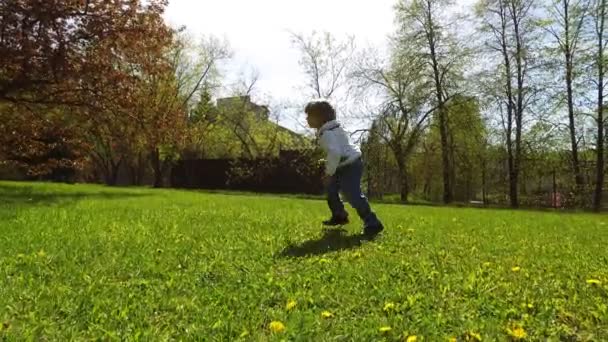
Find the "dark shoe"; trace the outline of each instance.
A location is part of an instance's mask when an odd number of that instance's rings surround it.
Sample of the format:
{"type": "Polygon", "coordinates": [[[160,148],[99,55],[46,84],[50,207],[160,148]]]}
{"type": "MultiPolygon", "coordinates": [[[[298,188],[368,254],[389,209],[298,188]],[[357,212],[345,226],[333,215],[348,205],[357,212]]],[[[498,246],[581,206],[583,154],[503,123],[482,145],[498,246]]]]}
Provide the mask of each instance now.
{"type": "Polygon", "coordinates": [[[323,225],[328,226],[336,226],[345,225],[349,223],[349,221],[348,216],[338,217],[332,216],[329,220],[323,221],[323,225]]]}
{"type": "Polygon", "coordinates": [[[368,238],[372,239],[379,235],[384,229],[383,225],[379,222],[378,223],[373,225],[365,226],[363,231],[363,235],[368,238]]]}

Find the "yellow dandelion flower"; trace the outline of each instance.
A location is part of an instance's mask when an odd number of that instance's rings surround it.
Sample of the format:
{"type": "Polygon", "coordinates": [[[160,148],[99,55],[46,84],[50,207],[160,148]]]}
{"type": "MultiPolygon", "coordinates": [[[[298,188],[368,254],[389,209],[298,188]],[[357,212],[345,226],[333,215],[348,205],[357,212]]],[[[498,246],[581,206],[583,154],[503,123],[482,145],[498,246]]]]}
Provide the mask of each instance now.
{"type": "Polygon", "coordinates": [[[413,336],[408,336],[406,340],[406,342],[416,342],[417,340],[417,336],[415,335],[411,335],[413,336]]]}
{"type": "Polygon", "coordinates": [[[601,281],[597,279],[589,279],[585,281],[587,282],[585,283],[595,285],[600,285],[601,283],[601,281]]]}
{"type": "Polygon", "coordinates": [[[451,338],[448,338],[448,342],[457,342],[457,338],[453,337],[449,337],[451,338]]]}
{"type": "Polygon", "coordinates": [[[291,310],[296,307],[297,303],[296,301],[292,300],[291,300],[287,302],[286,306],[286,310],[291,310]]]}
{"type": "Polygon", "coordinates": [[[395,309],[395,304],[391,302],[386,302],[388,303],[385,303],[383,310],[387,312],[395,309]]]}
{"type": "Polygon", "coordinates": [[[392,329],[392,328],[388,326],[384,326],[379,328],[379,332],[383,333],[387,333],[391,331],[392,329]]]}
{"type": "Polygon", "coordinates": [[[468,332],[466,336],[466,340],[469,341],[482,341],[482,338],[480,334],[475,332],[468,332]]]}
{"type": "Polygon", "coordinates": [[[518,266],[514,266],[516,267],[512,267],[511,270],[514,272],[518,272],[522,269],[518,266]]]}
{"type": "Polygon", "coordinates": [[[528,303],[527,305],[528,309],[533,309],[534,307],[535,306],[531,303],[528,303]]]}
{"type": "Polygon", "coordinates": [[[527,337],[527,333],[526,332],[521,326],[517,326],[512,329],[507,329],[510,336],[517,340],[526,338],[527,337]]]}
{"type": "Polygon", "coordinates": [[[278,321],[272,321],[269,325],[269,330],[274,333],[280,333],[284,332],[286,328],[284,324],[282,322],[278,321]]]}
{"type": "Polygon", "coordinates": [[[334,314],[328,311],[323,311],[321,314],[322,317],[326,319],[334,317],[334,314]]]}

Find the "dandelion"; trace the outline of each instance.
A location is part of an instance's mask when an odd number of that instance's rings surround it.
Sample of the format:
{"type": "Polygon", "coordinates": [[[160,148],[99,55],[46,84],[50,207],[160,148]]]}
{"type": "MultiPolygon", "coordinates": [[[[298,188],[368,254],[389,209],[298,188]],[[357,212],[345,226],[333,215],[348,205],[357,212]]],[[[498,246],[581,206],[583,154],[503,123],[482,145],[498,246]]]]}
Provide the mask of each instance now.
{"type": "Polygon", "coordinates": [[[286,306],[286,310],[291,310],[296,307],[297,303],[296,301],[292,300],[291,300],[287,302],[286,306]]]}
{"type": "Polygon", "coordinates": [[[601,283],[601,281],[597,279],[590,279],[586,280],[586,283],[592,285],[600,285],[601,283]]]}
{"type": "Polygon", "coordinates": [[[387,312],[395,309],[395,304],[391,302],[386,302],[384,306],[383,311],[387,312]]]}
{"type": "Polygon", "coordinates": [[[392,328],[388,326],[384,326],[379,328],[379,332],[383,333],[387,333],[391,331],[392,329],[392,328]]]}
{"type": "Polygon", "coordinates": [[[511,270],[514,272],[518,272],[522,269],[518,266],[514,266],[516,267],[512,267],[511,270]]]}
{"type": "Polygon", "coordinates": [[[453,337],[449,337],[451,338],[448,338],[448,342],[457,342],[457,338],[453,337]]]}
{"type": "Polygon", "coordinates": [[[517,326],[512,329],[507,329],[507,331],[511,337],[518,340],[523,339],[527,337],[527,333],[526,332],[521,326],[517,326]]]}
{"type": "Polygon", "coordinates": [[[282,322],[278,321],[272,321],[269,325],[269,329],[274,333],[281,333],[285,331],[285,326],[282,322]]]}
{"type": "Polygon", "coordinates": [[[413,336],[408,336],[406,340],[406,342],[416,342],[417,340],[417,336],[415,335],[411,335],[413,336]]]}
{"type": "Polygon", "coordinates": [[[328,311],[323,311],[321,314],[322,317],[326,319],[334,317],[334,314],[328,311]]]}
{"type": "Polygon", "coordinates": [[[479,333],[473,332],[468,332],[466,335],[466,340],[469,341],[482,341],[481,335],[479,333]]]}

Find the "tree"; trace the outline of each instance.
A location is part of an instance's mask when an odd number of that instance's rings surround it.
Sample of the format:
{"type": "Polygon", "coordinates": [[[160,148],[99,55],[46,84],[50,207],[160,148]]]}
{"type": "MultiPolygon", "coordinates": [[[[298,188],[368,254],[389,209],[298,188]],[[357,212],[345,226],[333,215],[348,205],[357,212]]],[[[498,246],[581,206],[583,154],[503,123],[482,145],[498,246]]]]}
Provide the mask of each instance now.
{"type": "Polygon", "coordinates": [[[496,101],[496,107],[501,111],[501,121],[504,131],[508,163],[510,205],[515,208],[519,206],[518,189],[522,151],[522,136],[525,112],[534,98],[535,90],[532,84],[530,72],[534,67],[534,52],[531,48],[537,29],[533,12],[534,1],[530,0],[483,0],[477,4],[476,13],[481,19],[479,30],[484,37],[486,52],[490,55],[489,72],[489,78],[498,79],[499,84],[485,84],[484,87],[496,101]]]}
{"type": "Polygon", "coordinates": [[[307,36],[300,34],[292,33],[291,36],[293,45],[300,51],[301,55],[300,64],[307,78],[307,88],[310,92],[310,96],[319,98],[334,99],[338,96],[337,92],[345,86],[347,79],[348,70],[355,50],[354,37],[351,36],[341,41],[332,36],[329,32],[318,33],[313,31],[311,35],[307,36]]]}
{"type": "Polygon", "coordinates": [[[579,159],[579,143],[580,139],[577,129],[575,110],[575,104],[574,104],[576,93],[574,88],[578,71],[577,65],[581,65],[581,63],[576,63],[582,48],[582,44],[584,24],[589,6],[590,4],[588,0],[559,0],[551,4],[548,9],[551,17],[549,24],[546,28],[558,47],[557,48],[563,59],[560,64],[563,74],[563,84],[566,91],[566,102],[568,117],[568,127],[571,149],[571,166],[576,185],[576,191],[579,196],[582,196],[584,182],[579,159]]]}
{"type": "MultiPolygon", "coordinates": [[[[452,182],[455,192],[454,200],[466,202],[477,198],[480,192],[483,200],[485,192],[487,172],[486,168],[487,130],[481,114],[477,99],[461,95],[456,95],[447,104],[447,108],[450,137],[449,142],[450,157],[453,168],[452,182]]],[[[431,124],[429,128],[421,138],[421,142],[412,159],[413,168],[413,182],[423,184],[422,193],[425,198],[433,200],[441,197],[441,139],[438,125],[431,124]]]]}
{"type": "Polygon", "coordinates": [[[359,89],[363,92],[374,88],[381,97],[383,101],[374,119],[372,132],[385,142],[392,152],[398,167],[400,184],[400,197],[403,202],[407,201],[410,189],[407,173],[407,163],[428,123],[428,117],[437,110],[439,110],[439,106],[428,105],[429,94],[424,92],[429,87],[424,82],[422,75],[424,60],[414,53],[404,56],[404,51],[400,49],[398,58],[394,58],[390,65],[386,65],[382,61],[374,60],[374,52],[363,56],[352,76],[359,81],[359,89]]]}
{"type": "Polygon", "coordinates": [[[481,188],[483,194],[485,183],[485,154],[487,146],[487,130],[483,121],[477,99],[472,97],[459,96],[455,96],[447,106],[450,137],[450,149],[453,153],[452,159],[452,163],[454,171],[454,178],[452,182],[460,200],[469,201],[476,197],[477,189],[481,188]]]}
{"type": "Polygon", "coordinates": [[[282,148],[292,148],[301,147],[306,140],[278,124],[278,111],[266,105],[257,105],[251,101],[252,95],[255,91],[259,75],[255,70],[250,76],[244,76],[236,82],[233,92],[233,96],[217,100],[217,105],[212,104],[211,95],[208,91],[203,92],[199,103],[191,113],[191,128],[196,131],[193,142],[192,150],[198,150],[203,157],[210,158],[242,158],[251,159],[275,157],[282,148]]]}
{"type": "Polygon", "coordinates": [[[435,113],[439,127],[441,142],[444,193],[443,198],[445,204],[453,201],[452,166],[450,161],[449,138],[449,128],[447,120],[446,104],[449,92],[455,88],[455,83],[458,67],[463,58],[463,54],[459,51],[459,46],[450,36],[448,29],[448,19],[444,12],[450,3],[446,0],[401,0],[397,6],[397,18],[400,25],[398,37],[401,47],[415,46],[426,63],[422,66],[434,90],[437,109],[435,113]]]}
{"type": "MultiPolygon", "coordinates": [[[[302,101],[307,102],[311,98],[323,98],[330,101],[342,118],[349,114],[349,75],[356,49],[354,37],[348,36],[342,39],[338,39],[329,32],[319,33],[314,31],[309,35],[291,33],[292,45],[301,53],[299,62],[307,83],[301,87],[304,99],[295,99],[296,112],[301,114],[302,101]]],[[[301,122],[301,116],[292,117],[300,126],[309,131],[308,124],[301,122]]]]}
{"type": "Polygon", "coordinates": [[[193,99],[198,96],[202,97],[216,83],[218,62],[230,56],[230,50],[226,42],[222,42],[213,37],[203,38],[199,44],[193,46],[186,36],[177,35],[165,53],[169,68],[163,74],[153,74],[146,78],[139,108],[142,114],[144,125],[146,148],[150,156],[154,177],[154,187],[163,187],[164,175],[171,164],[178,158],[181,151],[188,143],[187,133],[193,130],[188,131],[188,117],[194,103],[193,99]]]}
{"type": "MultiPolygon", "coordinates": [[[[161,56],[173,33],[163,20],[165,1],[124,1],[112,2],[92,0],[84,2],[62,1],[26,1],[11,0],[1,3],[2,14],[0,44],[0,104],[4,103],[14,107],[12,112],[24,116],[19,125],[6,127],[7,131],[17,132],[28,140],[23,141],[29,151],[38,148],[41,152],[50,147],[36,141],[35,137],[43,133],[34,131],[53,125],[50,120],[58,122],[71,122],[70,127],[81,132],[65,132],[66,136],[77,136],[86,138],[93,150],[91,156],[101,165],[105,165],[106,180],[112,184],[126,145],[123,140],[126,118],[134,118],[134,93],[143,75],[161,72],[166,66],[161,56]],[[63,115],[48,115],[52,111],[63,115]]],[[[17,120],[4,120],[16,124],[17,120]]],[[[1,115],[12,115],[4,111],[1,115]]]]}
{"type": "Polygon", "coordinates": [[[68,173],[73,174],[75,170],[82,169],[87,162],[87,156],[90,149],[90,143],[83,134],[72,110],[68,108],[57,108],[50,110],[45,106],[31,104],[24,108],[10,104],[0,105],[0,130],[3,142],[0,146],[0,165],[6,164],[20,168],[30,177],[39,177],[61,173],[68,173]],[[38,119],[32,121],[32,116],[38,119]]]}
{"type": "Polygon", "coordinates": [[[384,139],[389,133],[380,118],[372,121],[368,134],[362,138],[361,149],[363,153],[364,157],[367,189],[366,194],[371,198],[381,198],[388,189],[390,192],[390,172],[394,168],[394,158],[391,158],[391,153],[384,139]]]}
{"type": "MultiPolygon", "coordinates": [[[[100,38],[96,36],[85,36],[82,29],[86,20],[102,11],[96,6],[88,6],[79,2],[67,1],[37,1],[5,0],[0,5],[0,12],[2,16],[0,23],[0,91],[0,100],[4,102],[23,103],[59,102],[63,99],[53,94],[67,91],[65,80],[74,78],[77,72],[86,61],[82,59],[83,53],[80,42],[85,43],[88,37],[92,40],[100,38]]],[[[108,22],[99,23],[107,27],[108,22]]]]}
{"type": "Polygon", "coordinates": [[[597,92],[596,110],[597,114],[595,121],[597,129],[596,144],[596,175],[593,206],[596,211],[601,210],[602,204],[602,195],[605,176],[605,146],[606,142],[605,137],[606,125],[606,120],[604,116],[604,101],[605,75],[606,69],[604,64],[606,60],[605,52],[608,41],[605,35],[605,23],[607,12],[606,5],[606,0],[594,0],[592,4],[592,18],[595,40],[595,53],[593,66],[595,67],[596,77],[595,85],[597,92]]]}

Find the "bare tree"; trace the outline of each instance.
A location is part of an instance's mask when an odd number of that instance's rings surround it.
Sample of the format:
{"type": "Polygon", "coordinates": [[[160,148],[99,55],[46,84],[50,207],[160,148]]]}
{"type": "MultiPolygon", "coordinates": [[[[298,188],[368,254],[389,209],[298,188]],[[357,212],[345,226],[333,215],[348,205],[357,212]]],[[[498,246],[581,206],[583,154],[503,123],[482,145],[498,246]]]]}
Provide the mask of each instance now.
{"type": "Polygon", "coordinates": [[[519,189],[518,189],[522,155],[522,135],[524,120],[524,115],[534,96],[533,88],[530,83],[530,71],[533,66],[533,55],[531,48],[533,37],[536,32],[533,15],[533,0],[482,0],[477,7],[477,14],[482,19],[479,29],[484,36],[485,45],[489,53],[494,55],[490,62],[489,69],[494,72],[497,66],[499,73],[496,78],[503,84],[489,89],[501,89],[495,95],[500,109],[506,109],[503,118],[508,158],[510,205],[515,208],[519,206],[519,189]]]}
{"type": "Polygon", "coordinates": [[[583,31],[588,9],[590,4],[589,0],[561,0],[551,4],[548,9],[552,22],[546,29],[557,45],[558,51],[563,59],[559,67],[563,73],[563,79],[566,92],[566,101],[568,117],[568,126],[571,148],[571,165],[577,189],[577,194],[581,197],[584,185],[584,180],[579,159],[579,144],[580,138],[577,132],[577,127],[575,113],[575,91],[574,86],[576,75],[577,59],[582,47],[583,31]]]}
{"type": "Polygon", "coordinates": [[[179,92],[175,98],[181,98],[184,106],[192,106],[194,100],[204,88],[211,89],[218,86],[219,71],[217,66],[224,60],[229,59],[232,55],[229,45],[227,41],[222,41],[213,36],[203,37],[198,44],[193,43],[191,38],[184,35],[179,37],[172,55],[172,60],[178,82],[178,88],[179,92]]]}
{"type": "Polygon", "coordinates": [[[347,76],[355,51],[355,44],[353,35],[342,40],[338,40],[328,32],[319,33],[313,32],[308,36],[301,34],[291,33],[292,44],[298,49],[301,55],[299,62],[307,78],[307,88],[312,97],[331,99],[335,102],[341,101],[339,92],[345,90],[348,79],[347,76]]]}
{"type": "Polygon", "coordinates": [[[391,63],[384,63],[376,58],[377,54],[370,50],[368,53],[363,55],[352,75],[358,82],[358,88],[361,94],[373,90],[384,99],[375,115],[371,117],[374,128],[381,127],[372,131],[389,147],[395,158],[399,172],[400,190],[401,201],[406,202],[410,190],[407,173],[407,163],[427,125],[429,116],[440,107],[429,105],[430,94],[428,92],[428,87],[422,74],[425,61],[416,54],[410,54],[406,57],[400,51],[400,56],[391,63]]]}
{"type": "Polygon", "coordinates": [[[594,28],[596,47],[596,51],[594,61],[594,65],[597,73],[597,77],[595,84],[597,91],[597,101],[596,106],[597,116],[595,119],[597,127],[596,148],[596,181],[594,195],[594,209],[599,212],[602,207],[602,197],[605,174],[605,139],[606,121],[604,117],[604,113],[605,63],[606,59],[605,52],[608,41],[605,35],[606,6],[607,6],[606,0],[594,0],[592,10],[592,19],[594,28]]]}

